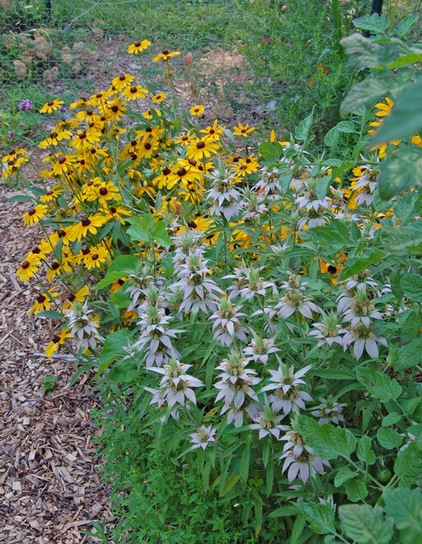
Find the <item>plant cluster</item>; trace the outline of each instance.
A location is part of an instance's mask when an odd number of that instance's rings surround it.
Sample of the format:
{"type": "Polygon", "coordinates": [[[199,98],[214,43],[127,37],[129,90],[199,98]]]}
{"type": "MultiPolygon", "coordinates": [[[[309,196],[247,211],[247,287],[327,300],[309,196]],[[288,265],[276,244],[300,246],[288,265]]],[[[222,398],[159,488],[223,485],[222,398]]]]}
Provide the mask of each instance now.
{"type": "MultiPolygon", "coordinates": [[[[382,201],[378,181],[382,167],[403,149],[422,151],[421,126],[403,139],[370,146],[370,131],[394,117],[394,101],[385,96],[370,110],[360,107],[326,134],[324,151],[312,151],[313,116],[303,119],[289,139],[281,142],[274,131],[256,147],[252,139],[254,127],[242,122],[229,129],[217,120],[208,125],[200,103],[180,117],[172,97],[173,60],[180,52],[164,50],[152,59],[163,66],[168,88],[150,93],[148,84],[127,73],[115,75],[109,87],[69,104],[73,117],[60,116],[61,99],[48,101],[40,113],[59,116],[55,128],[39,145],[46,153],[38,184],[28,184],[28,195],[13,197],[28,202],[24,225],[40,224],[46,236],[23,259],[17,273],[20,282],[39,281],[42,290],[30,313],[58,321],[59,329],[45,350],[48,356],[73,345],[82,371],[94,371],[103,406],[97,417],[103,426],[102,450],[107,462],[105,471],[114,486],[113,499],[121,520],[112,536],[104,534],[104,541],[147,542],[305,542],[412,543],[421,539],[421,395],[419,380],[422,348],[421,213],[420,183],[407,184],[405,192],[392,189],[388,174],[383,182],[395,197],[382,201]]],[[[23,184],[28,152],[21,147],[2,157],[3,180],[16,175],[23,184]]],[[[143,39],[130,45],[131,54],[142,54],[151,44],[143,39]]]]}

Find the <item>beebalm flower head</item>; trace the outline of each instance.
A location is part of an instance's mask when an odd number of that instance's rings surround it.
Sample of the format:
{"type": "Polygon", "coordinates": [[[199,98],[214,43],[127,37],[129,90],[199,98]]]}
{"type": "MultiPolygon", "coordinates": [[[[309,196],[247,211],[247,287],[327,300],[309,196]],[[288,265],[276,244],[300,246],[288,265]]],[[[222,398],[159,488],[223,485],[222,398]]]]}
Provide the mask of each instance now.
{"type": "Polygon", "coordinates": [[[255,362],[260,362],[266,365],[270,354],[281,350],[275,346],[275,340],[271,338],[266,339],[259,335],[254,335],[254,337],[251,341],[248,347],[243,350],[244,357],[245,355],[248,360],[252,360],[255,362]]]}
{"type": "Polygon", "coordinates": [[[231,346],[235,337],[243,342],[247,342],[247,332],[246,328],[242,326],[240,318],[247,317],[245,313],[241,312],[241,306],[235,306],[226,298],[221,298],[217,306],[217,310],[211,315],[209,319],[214,321],[213,326],[213,337],[215,340],[219,340],[222,346],[231,346]]]}
{"type": "Polygon", "coordinates": [[[170,358],[168,362],[161,368],[157,367],[149,367],[150,370],[163,375],[159,385],[160,389],[163,393],[160,398],[167,403],[167,406],[172,407],[176,405],[184,406],[186,399],[196,405],[196,397],[192,387],[200,387],[204,385],[202,381],[193,376],[186,373],[192,365],[183,364],[175,358],[170,358]]]}
{"type": "Polygon", "coordinates": [[[280,460],[284,460],[282,471],[287,473],[287,477],[289,481],[293,481],[298,477],[302,482],[306,483],[310,477],[314,476],[318,473],[324,475],[324,466],[330,467],[329,462],[322,459],[314,453],[312,449],[306,445],[304,437],[298,431],[293,430],[288,432],[280,439],[286,441],[280,460]]]}
{"type": "Polygon", "coordinates": [[[87,302],[83,303],[76,302],[73,306],[73,308],[66,311],[65,315],[68,321],[68,327],[70,330],[70,334],[72,337],[76,337],[77,344],[77,348],[89,349],[90,348],[95,349],[98,341],[102,341],[103,339],[98,330],[99,328],[99,318],[93,314],[93,310],[88,308],[87,302]]]}
{"type": "Polygon", "coordinates": [[[318,338],[318,347],[327,344],[330,348],[335,342],[344,348],[343,338],[339,335],[346,333],[346,329],[342,328],[339,323],[339,318],[337,314],[333,312],[326,313],[328,314],[323,314],[319,323],[312,324],[313,329],[307,336],[318,338]]]}
{"type": "Polygon", "coordinates": [[[33,109],[33,104],[31,100],[27,99],[23,99],[19,104],[18,106],[18,110],[21,111],[29,111],[33,109]]]}
{"type": "Polygon", "coordinates": [[[323,398],[319,398],[320,404],[315,407],[311,412],[314,417],[318,418],[318,423],[322,425],[328,423],[339,424],[345,421],[342,414],[343,408],[346,404],[337,402],[329,396],[327,399],[323,398]]]}
{"type": "Polygon", "coordinates": [[[269,370],[271,377],[268,384],[262,388],[261,392],[274,391],[269,397],[272,409],[277,413],[282,410],[285,416],[291,412],[297,412],[301,409],[305,409],[305,401],[312,401],[312,397],[307,393],[300,390],[300,386],[307,383],[302,378],[309,370],[312,367],[309,365],[295,372],[293,366],[289,367],[285,364],[281,364],[277,370],[269,370]]]}
{"type": "Polygon", "coordinates": [[[207,427],[201,425],[198,429],[198,431],[194,433],[190,434],[192,447],[194,449],[201,448],[205,450],[208,445],[216,442],[215,433],[216,435],[216,430],[211,425],[207,427]]]}
{"type": "Polygon", "coordinates": [[[250,425],[250,430],[259,430],[259,441],[269,435],[273,436],[278,440],[280,439],[280,435],[282,431],[286,431],[289,427],[279,424],[282,418],[275,413],[271,407],[267,404],[266,406],[263,406],[261,410],[253,419],[255,423],[250,425]]]}

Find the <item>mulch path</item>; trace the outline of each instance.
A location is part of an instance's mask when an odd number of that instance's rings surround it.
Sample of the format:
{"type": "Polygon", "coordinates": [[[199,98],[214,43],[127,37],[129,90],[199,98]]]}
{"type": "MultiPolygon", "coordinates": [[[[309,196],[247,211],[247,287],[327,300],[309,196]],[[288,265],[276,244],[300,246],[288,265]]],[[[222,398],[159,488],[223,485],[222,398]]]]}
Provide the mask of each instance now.
{"type": "Polygon", "coordinates": [[[35,284],[20,284],[15,277],[15,271],[28,251],[37,245],[40,234],[37,228],[23,228],[21,217],[28,207],[24,204],[7,201],[13,190],[6,187],[0,187],[0,244],[1,248],[0,275],[0,541],[8,544],[53,543],[61,544],[92,543],[99,541],[83,533],[92,528],[92,520],[113,519],[108,504],[109,491],[99,478],[100,460],[96,457],[95,435],[98,431],[91,422],[90,411],[98,407],[87,376],[83,377],[71,388],[68,383],[75,372],[75,364],[66,359],[45,359],[41,354],[54,333],[49,321],[27,315],[38,292],[35,284]],[[44,392],[42,377],[56,375],[58,380],[51,394],[44,392]]]}

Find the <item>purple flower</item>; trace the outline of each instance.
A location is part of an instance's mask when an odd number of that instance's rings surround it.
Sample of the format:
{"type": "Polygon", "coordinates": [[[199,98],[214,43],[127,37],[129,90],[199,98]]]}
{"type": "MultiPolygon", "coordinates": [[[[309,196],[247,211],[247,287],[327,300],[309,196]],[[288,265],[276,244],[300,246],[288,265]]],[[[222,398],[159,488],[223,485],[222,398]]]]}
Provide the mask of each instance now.
{"type": "Polygon", "coordinates": [[[305,408],[305,401],[313,401],[312,397],[307,393],[300,390],[300,385],[307,383],[302,378],[312,366],[309,365],[294,373],[293,368],[286,365],[281,365],[278,370],[268,370],[271,375],[269,384],[262,388],[261,392],[271,391],[275,392],[268,397],[272,408],[277,414],[280,410],[283,410],[284,415],[288,415],[291,411],[295,412],[305,408]]]}
{"type": "Polygon", "coordinates": [[[192,438],[191,443],[193,444],[192,449],[201,447],[204,451],[208,445],[208,444],[217,442],[215,436],[216,430],[211,427],[213,426],[206,427],[203,425],[201,425],[198,430],[198,432],[190,434],[191,438],[192,438]]]}
{"type": "Polygon", "coordinates": [[[23,99],[19,104],[18,106],[18,110],[21,111],[31,111],[33,108],[33,104],[31,100],[27,99],[23,99]]]}
{"type": "Polygon", "coordinates": [[[160,395],[152,399],[151,403],[157,402],[160,406],[164,401],[170,407],[177,405],[184,406],[186,399],[196,405],[196,397],[192,387],[199,387],[203,386],[203,382],[193,376],[185,373],[192,365],[183,364],[173,358],[166,363],[163,368],[151,367],[148,369],[163,375],[163,377],[160,382],[160,395]]]}
{"type": "Polygon", "coordinates": [[[232,344],[235,337],[243,342],[247,342],[247,330],[242,325],[239,319],[241,317],[245,317],[246,313],[240,312],[241,308],[240,306],[234,306],[229,300],[222,298],[216,311],[210,316],[209,320],[215,320],[213,326],[213,338],[219,340],[222,346],[229,346],[232,344]]]}

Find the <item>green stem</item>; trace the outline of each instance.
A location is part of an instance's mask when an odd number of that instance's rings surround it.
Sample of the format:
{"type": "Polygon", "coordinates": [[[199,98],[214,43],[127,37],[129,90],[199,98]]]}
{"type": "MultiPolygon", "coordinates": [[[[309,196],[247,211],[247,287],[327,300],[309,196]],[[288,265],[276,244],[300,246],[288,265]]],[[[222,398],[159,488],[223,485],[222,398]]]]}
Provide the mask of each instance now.
{"type": "Polygon", "coordinates": [[[335,46],[337,51],[340,52],[341,50],[340,41],[342,38],[342,23],[340,5],[340,0],[332,0],[332,12],[334,27],[334,32],[335,46]]]}

